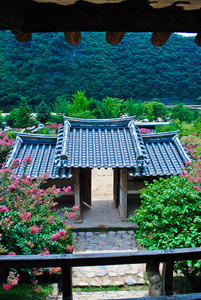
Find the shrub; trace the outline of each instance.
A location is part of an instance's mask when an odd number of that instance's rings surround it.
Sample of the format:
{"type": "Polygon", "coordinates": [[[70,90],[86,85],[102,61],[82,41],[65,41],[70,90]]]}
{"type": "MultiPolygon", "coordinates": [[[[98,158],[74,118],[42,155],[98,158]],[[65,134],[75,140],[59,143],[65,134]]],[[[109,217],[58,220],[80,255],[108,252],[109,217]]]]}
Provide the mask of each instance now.
{"type": "Polygon", "coordinates": [[[63,124],[52,123],[47,124],[45,127],[40,128],[37,133],[40,134],[57,134],[59,129],[62,125],[63,124]]]}
{"type": "MultiPolygon", "coordinates": [[[[198,190],[194,189],[193,184],[186,177],[178,176],[171,176],[170,178],[164,179],[154,180],[152,184],[145,183],[146,188],[140,191],[142,200],[143,198],[141,207],[136,211],[133,219],[130,215],[130,220],[137,223],[139,225],[139,229],[136,233],[136,238],[138,242],[148,250],[161,249],[186,248],[191,247],[201,247],[201,198],[198,190]]],[[[201,260],[197,261],[176,262],[175,266],[176,270],[180,269],[189,279],[195,290],[200,289],[200,282],[196,281],[195,276],[200,272],[201,260]]]]}
{"type": "MultiPolygon", "coordinates": [[[[24,255],[39,254],[48,255],[49,253],[54,254],[71,253],[73,250],[71,230],[72,226],[67,225],[67,218],[73,218],[76,207],[64,209],[64,218],[58,217],[55,207],[58,204],[53,200],[70,191],[70,187],[64,188],[62,191],[54,186],[45,190],[41,188],[41,184],[48,178],[48,174],[39,176],[35,181],[23,174],[20,178],[17,178],[13,168],[19,167],[19,160],[14,160],[10,168],[6,169],[3,165],[0,171],[0,210],[1,214],[0,225],[0,254],[15,255],[15,254],[24,255]]],[[[27,273],[32,282],[35,282],[33,287],[35,291],[40,291],[40,287],[36,285],[35,276],[42,275],[44,269],[22,270],[27,273]]],[[[16,270],[9,273],[8,282],[4,285],[4,289],[9,290],[12,286],[17,284],[19,277],[16,270]]],[[[27,158],[22,161],[24,165],[24,170],[26,170],[28,164],[32,162],[30,154],[27,158]]],[[[60,272],[60,268],[51,268],[47,271],[51,274],[60,272]]]]}

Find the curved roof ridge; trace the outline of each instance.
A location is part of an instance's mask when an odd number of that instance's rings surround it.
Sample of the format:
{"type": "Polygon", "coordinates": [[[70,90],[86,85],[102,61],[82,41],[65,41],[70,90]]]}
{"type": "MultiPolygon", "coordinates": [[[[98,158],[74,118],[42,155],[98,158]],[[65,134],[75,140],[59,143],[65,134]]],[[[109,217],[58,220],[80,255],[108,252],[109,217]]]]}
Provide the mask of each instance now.
{"type": "Polygon", "coordinates": [[[179,130],[175,131],[166,132],[152,133],[142,134],[140,135],[144,138],[142,139],[147,138],[156,138],[167,137],[171,137],[173,138],[174,136],[178,136],[179,130]]]}
{"type": "Polygon", "coordinates": [[[135,119],[135,117],[133,116],[131,117],[120,118],[106,119],[86,119],[78,118],[64,117],[64,120],[70,122],[71,125],[78,126],[78,127],[83,126],[108,126],[106,125],[113,126],[127,126],[130,121],[134,121],[135,119]]]}

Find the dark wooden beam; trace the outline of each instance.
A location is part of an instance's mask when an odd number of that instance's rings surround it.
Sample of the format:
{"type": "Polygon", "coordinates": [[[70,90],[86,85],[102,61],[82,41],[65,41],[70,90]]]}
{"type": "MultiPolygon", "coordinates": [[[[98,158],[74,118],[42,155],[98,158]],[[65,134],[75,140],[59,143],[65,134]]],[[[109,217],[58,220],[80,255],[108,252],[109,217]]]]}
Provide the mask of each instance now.
{"type": "Polygon", "coordinates": [[[185,10],[181,7],[174,5],[158,9],[154,8],[150,5],[150,1],[146,0],[130,0],[119,3],[108,3],[99,5],[85,1],[78,1],[75,5],[64,6],[51,3],[38,3],[31,0],[0,0],[0,26],[11,29],[17,32],[70,32],[93,31],[120,32],[201,32],[201,9],[191,10],[185,10]]]}
{"type": "Polygon", "coordinates": [[[107,32],[106,35],[106,41],[110,44],[114,46],[118,45],[120,43],[124,36],[126,32],[107,32]]]}
{"type": "Polygon", "coordinates": [[[151,39],[151,43],[155,46],[159,47],[164,45],[167,41],[171,35],[173,33],[169,32],[154,32],[152,35],[151,39]]]}
{"type": "Polygon", "coordinates": [[[192,260],[196,260],[201,258],[201,247],[191,248],[169,249],[146,251],[128,252],[128,251],[119,253],[113,252],[105,253],[85,254],[63,254],[41,255],[18,255],[12,256],[4,255],[0,255],[0,262],[1,268],[11,268],[9,267],[18,268],[47,267],[69,267],[84,266],[107,265],[118,265],[121,261],[121,264],[149,263],[149,261],[164,262],[173,261],[192,260]]]}

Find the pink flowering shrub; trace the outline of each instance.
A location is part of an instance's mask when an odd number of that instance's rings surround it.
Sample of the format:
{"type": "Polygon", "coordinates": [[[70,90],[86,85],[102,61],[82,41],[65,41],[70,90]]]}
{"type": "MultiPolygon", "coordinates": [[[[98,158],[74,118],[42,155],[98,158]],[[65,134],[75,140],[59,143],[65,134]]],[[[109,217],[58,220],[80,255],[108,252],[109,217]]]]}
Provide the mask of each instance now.
{"type": "MultiPolygon", "coordinates": [[[[55,254],[72,253],[73,249],[72,240],[72,234],[71,229],[74,227],[67,224],[67,219],[73,217],[77,207],[61,209],[64,210],[64,217],[58,217],[55,207],[57,203],[53,200],[70,191],[70,187],[66,188],[62,191],[54,186],[45,190],[41,188],[41,184],[48,178],[47,174],[41,175],[34,181],[26,176],[25,174],[18,178],[13,170],[19,165],[19,160],[14,160],[10,168],[5,168],[3,165],[0,171],[0,255],[28,255],[35,254],[44,255],[55,254]]],[[[54,270],[35,269],[33,270],[22,270],[28,273],[31,281],[35,282],[35,276],[40,276],[45,272],[55,274],[54,270]]],[[[4,288],[8,290],[14,285],[18,284],[19,275],[10,273],[4,288]]],[[[28,164],[31,163],[31,157],[28,156],[23,162],[25,171],[28,164]]],[[[40,293],[40,288],[34,284],[34,289],[40,293]]]]}
{"type": "Polygon", "coordinates": [[[140,128],[140,133],[143,134],[151,133],[151,130],[146,128],[140,128]]]}
{"type": "Polygon", "coordinates": [[[187,168],[182,174],[183,176],[188,178],[188,179],[193,185],[195,190],[199,191],[201,194],[201,136],[198,136],[197,132],[196,132],[191,135],[182,137],[182,141],[186,148],[186,150],[190,156],[192,160],[192,162],[186,162],[187,164],[187,168]]]}
{"type": "Polygon", "coordinates": [[[60,127],[63,126],[62,124],[52,123],[50,124],[49,124],[44,127],[39,129],[37,133],[42,134],[57,134],[60,127]]]}
{"type": "Polygon", "coordinates": [[[6,132],[0,132],[0,163],[4,163],[8,154],[10,151],[13,144],[14,140],[13,138],[8,137],[8,133],[6,132]]]}

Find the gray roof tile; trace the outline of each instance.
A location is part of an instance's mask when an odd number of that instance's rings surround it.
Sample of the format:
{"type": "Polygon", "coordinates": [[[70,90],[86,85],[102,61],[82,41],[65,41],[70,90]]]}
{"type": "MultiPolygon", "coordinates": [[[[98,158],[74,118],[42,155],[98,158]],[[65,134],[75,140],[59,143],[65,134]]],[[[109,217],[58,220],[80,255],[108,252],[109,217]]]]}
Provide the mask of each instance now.
{"type": "MultiPolygon", "coordinates": [[[[159,176],[175,174],[181,174],[183,168],[186,166],[185,161],[190,159],[178,137],[178,132],[170,132],[166,133],[141,135],[139,129],[135,126],[133,118],[128,118],[108,120],[89,120],[66,118],[64,126],[60,128],[58,135],[17,134],[17,139],[9,156],[6,165],[8,166],[12,160],[18,157],[20,161],[31,153],[32,159],[32,164],[27,167],[26,174],[34,178],[43,173],[50,172],[50,178],[60,178],[69,177],[69,168],[76,168],[80,167],[85,168],[111,168],[121,168],[125,167],[133,171],[130,173],[134,176],[159,176]]],[[[23,175],[23,165],[16,170],[18,176],[23,175]]]]}

